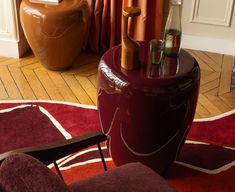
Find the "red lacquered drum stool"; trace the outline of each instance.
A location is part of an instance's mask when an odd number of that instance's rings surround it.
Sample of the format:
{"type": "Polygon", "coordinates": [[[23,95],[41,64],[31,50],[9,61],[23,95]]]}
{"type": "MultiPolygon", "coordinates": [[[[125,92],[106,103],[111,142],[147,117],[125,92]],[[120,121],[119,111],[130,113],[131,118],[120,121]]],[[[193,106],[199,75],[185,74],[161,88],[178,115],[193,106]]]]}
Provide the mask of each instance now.
{"type": "Polygon", "coordinates": [[[126,71],[121,69],[120,59],[121,55],[121,46],[114,47],[106,52],[101,59],[98,72],[98,106],[101,124],[103,131],[109,137],[108,144],[109,150],[114,162],[118,166],[130,162],[141,162],[152,168],[162,175],[175,159],[183,144],[190,129],[194,117],[199,90],[200,78],[200,69],[195,59],[185,51],[181,50],[177,59],[164,57],[163,61],[165,64],[160,75],[153,77],[149,76],[147,68],[148,49],[149,44],[142,41],[140,51],[141,68],[133,71],[126,71]]]}

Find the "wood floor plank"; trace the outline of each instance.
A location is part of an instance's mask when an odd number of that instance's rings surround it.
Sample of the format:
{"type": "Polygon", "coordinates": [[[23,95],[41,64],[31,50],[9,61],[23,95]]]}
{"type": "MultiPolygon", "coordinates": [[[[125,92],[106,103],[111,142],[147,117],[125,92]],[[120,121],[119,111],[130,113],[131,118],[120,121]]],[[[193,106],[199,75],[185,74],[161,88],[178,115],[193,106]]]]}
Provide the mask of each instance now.
{"type": "Polygon", "coordinates": [[[199,102],[203,107],[207,109],[212,116],[215,116],[221,114],[222,112],[219,107],[218,109],[214,104],[214,103],[211,102],[205,95],[201,94],[199,94],[199,102]]]}
{"type": "Polygon", "coordinates": [[[1,79],[0,77],[0,99],[3,100],[8,98],[9,97],[7,92],[5,88],[1,79]]]}
{"type": "Polygon", "coordinates": [[[211,115],[209,111],[203,106],[201,105],[199,101],[198,101],[196,109],[196,113],[200,115],[200,117],[204,118],[211,117],[211,115]]]}
{"type": "Polygon", "coordinates": [[[205,93],[208,95],[213,95],[218,97],[218,95],[219,87],[217,87],[215,88],[210,90],[205,93]]]}
{"type": "Polygon", "coordinates": [[[227,112],[233,109],[233,108],[225,103],[220,97],[212,95],[207,95],[209,94],[205,95],[210,102],[214,104],[213,105],[223,113],[227,112]]]}
{"type": "Polygon", "coordinates": [[[34,69],[35,73],[43,86],[47,93],[50,97],[53,100],[62,101],[64,100],[61,94],[59,88],[58,90],[56,86],[49,76],[46,70],[42,68],[40,68],[35,70],[34,69]]]}
{"type": "Polygon", "coordinates": [[[29,70],[29,69],[22,68],[22,72],[23,72],[27,80],[30,85],[30,86],[32,89],[34,94],[38,100],[50,100],[50,98],[45,89],[44,88],[36,75],[33,70],[29,70]]]}
{"type": "Polygon", "coordinates": [[[207,77],[207,76],[212,74],[216,72],[212,71],[202,70],[201,68],[201,78],[203,78],[207,77]]]}
{"type": "Polygon", "coordinates": [[[97,88],[97,74],[93,74],[95,75],[92,75],[88,77],[89,79],[96,88],[97,88]]]}
{"type": "Polygon", "coordinates": [[[40,62],[36,62],[34,63],[33,63],[26,65],[21,68],[24,68],[30,70],[35,70],[36,69],[43,68],[42,64],[40,62]]]}
{"type": "Polygon", "coordinates": [[[93,62],[93,63],[85,65],[80,66],[76,68],[71,69],[64,72],[63,73],[63,74],[72,75],[76,75],[89,76],[94,74],[97,73],[98,66],[98,62],[93,62]]]}
{"type": "Polygon", "coordinates": [[[230,92],[231,88],[231,81],[233,65],[233,60],[232,56],[224,56],[223,58],[223,62],[222,67],[220,83],[219,88],[219,95],[230,92]]]}
{"type": "Polygon", "coordinates": [[[8,60],[1,62],[0,61],[0,65],[10,66],[19,67],[27,66],[29,64],[36,62],[38,62],[38,59],[32,54],[28,54],[30,55],[27,55],[23,58],[9,58],[8,60]]]}
{"type": "Polygon", "coordinates": [[[9,71],[7,66],[0,66],[0,77],[2,81],[6,91],[7,91],[9,98],[16,99],[22,99],[22,95],[21,95],[19,90],[15,83],[15,82],[9,71]]]}
{"type": "Polygon", "coordinates": [[[2,61],[2,63],[7,61],[8,60],[13,59],[9,57],[6,57],[0,56],[0,64],[2,61]]]}
{"type": "Polygon", "coordinates": [[[78,100],[71,89],[70,88],[68,84],[66,82],[62,77],[60,73],[58,72],[49,71],[48,73],[50,77],[54,83],[56,87],[60,90],[62,91],[60,92],[63,97],[65,101],[74,102],[79,102],[78,100]]]}
{"type": "Polygon", "coordinates": [[[220,79],[215,79],[215,80],[205,84],[200,87],[200,93],[202,93],[203,94],[208,92],[209,91],[213,90],[217,88],[219,88],[220,83],[220,79]]]}
{"type": "Polygon", "coordinates": [[[14,67],[9,67],[9,70],[11,74],[14,79],[17,86],[24,100],[25,99],[31,100],[36,99],[36,97],[33,92],[29,84],[22,71],[21,70],[21,69],[14,67]]]}
{"type": "Polygon", "coordinates": [[[63,74],[62,75],[63,77],[72,90],[76,96],[79,102],[83,104],[94,105],[93,101],[90,98],[77,80],[73,75],[63,74]]]}
{"type": "Polygon", "coordinates": [[[212,68],[206,63],[197,55],[197,51],[191,50],[190,49],[190,54],[196,59],[199,65],[201,70],[210,71],[214,72],[213,68],[212,68]]]}
{"type": "Polygon", "coordinates": [[[23,67],[26,67],[33,64],[38,62],[38,59],[34,57],[30,57],[32,58],[28,58],[24,60],[19,60],[19,62],[17,62],[10,64],[10,66],[15,67],[21,67],[19,68],[23,67]]]}
{"type": "Polygon", "coordinates": [[[0,61],[0,65],[2,66],[6,66],[15,64],[19,64],[20,63],[19,59],[15,58],[10,58],[12,59],[8,59],[6,60],[0,61]]]}
{"type": "Polygon", "coordinates": [[[229,92],[231,93],[226,93],[222,95],[220,95],[220,98],[228,105],[232,108],[235,109],[235,93],[233,93],[229,92]]]}
{"type": "Polygon", "coordinates": [[[198,119],[202,117],[196,112],[194,118],[194,119],[198,119]]]}
{"type": "Polygon", "coordinates": [[[90,77],[88,76],[95,75],[97,73],[98,67],[98,63],[94,63],[91,68],[78,73],[76,73],[80,75],[78,76],[90,77]]]}
{"type": "Polygon", "coordinates": [[[201,77],[201,83],[200,81],[201,86],[213,81],[218,80],[219,79],[219,82],[220,80],[219,78],[220,78],[221,73],[219,72],[215,72],[210,74],[206,76],[205,75],[202,79],[201,77]]]}
{"type": "Polygon", "coordinates": [[[217,62],[210,57],[209,58],[208,53],[200,51],[197,51],[196,53],[197,57],[198,57],[206,64],[212,69],[217,72],[221,71],[221,65],[218,65],[217,62]]]}
{"type": "Polygon", "coordinates": [[[83,88],[91,99],[96,106],[97,103],[97,91],[93,84],[89,80],[88,78],[81,76],[77,75],[75,76],[76,78],[82,86],[83,88]]]}
{"type": "Polygon", "coordinates": [[[214,61],[221,67],[223,59],[223,54],[221,54],[210,52],[206,52],[205,50],[205,52],[208,56],[209,57],[214,61]]]}

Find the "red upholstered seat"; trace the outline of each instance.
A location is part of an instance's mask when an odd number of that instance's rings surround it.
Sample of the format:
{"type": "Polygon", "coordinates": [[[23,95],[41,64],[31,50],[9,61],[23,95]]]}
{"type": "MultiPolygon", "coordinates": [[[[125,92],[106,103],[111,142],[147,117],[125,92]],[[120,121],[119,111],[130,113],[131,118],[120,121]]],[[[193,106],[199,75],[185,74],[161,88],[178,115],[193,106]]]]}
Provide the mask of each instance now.
{"type": "Polygon", "coordinates": [[[172,192],[176,190],[169,186],[163,178],[162,178],[155,172],[141,163],[130,163],[114,169],[95,176],[91,178],[78,182],[72,184],[68,186],[57,176],[51,171],[40,161],[28,155],[21,153],[7,157],[1,165],[0,170],[0,191],[9,192],[68,192],[72,191],[79,192],[94,192],[92,191],[101,192],[117,192],[121,191],[130,192],[172,192]]]}

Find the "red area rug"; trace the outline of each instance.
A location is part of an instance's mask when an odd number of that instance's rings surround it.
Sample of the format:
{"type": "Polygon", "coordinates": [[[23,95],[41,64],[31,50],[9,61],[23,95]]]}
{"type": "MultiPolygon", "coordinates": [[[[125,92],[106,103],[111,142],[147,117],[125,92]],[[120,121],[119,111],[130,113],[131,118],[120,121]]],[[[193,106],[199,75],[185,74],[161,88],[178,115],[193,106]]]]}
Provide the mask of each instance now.
{"type": "MultiPolygon", "coordinates": [[[[195,120],[189,134],[186,142],[180,154],[177,159],[167,172],[166,177],[169,184],[173,186],[177,191],[184,192],[206,192],[235,191],[235,110],[213,118],[195,120]]],[[[7,135],[8,140],[1,140],[0,151],[4,152],[12,148],[11,141],[9,145],[9,138],[14,135],[13,148],[19,143],[21,147],[46,143],[68,138],[94,130],[100,130],[99,119],[96,107],[92,106],[88,106],[71,103],[44,101],[8,101],[4,102],[0,102],[0,135],[7,135]]],[[[96,146],[94,146],[59,160],[59,166],[66,182],[69,183],[103,172],[103,169],[96,146]]],[[[103,149],[108,168],[111,169],[115,167],[104,143],[103,144],[103,149]]],[[[54,170],[52,166],[49,167],[54,170]]]]}

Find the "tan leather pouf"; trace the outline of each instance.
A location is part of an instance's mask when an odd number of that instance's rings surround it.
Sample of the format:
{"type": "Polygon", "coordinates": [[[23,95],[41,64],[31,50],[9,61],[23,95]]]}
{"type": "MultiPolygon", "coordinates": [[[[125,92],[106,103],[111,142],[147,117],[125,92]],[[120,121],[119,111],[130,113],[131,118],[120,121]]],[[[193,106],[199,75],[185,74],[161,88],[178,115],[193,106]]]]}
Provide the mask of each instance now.
{"type": "Polygon", "coordinates": [[[20,8],[20,18],[23,29],[24,32],[29,44],[35,55],[46,68],[52,70],[64,70],[73,65],[74,61],[76,60],[79,55],[81,50],[88,31],[88,25],[90,16],[90,12],[89,7],[86,0],[63,0],[57,5],[53,5],[34,3],[29,2],[29,0],[22,0],[20,8]]]}

